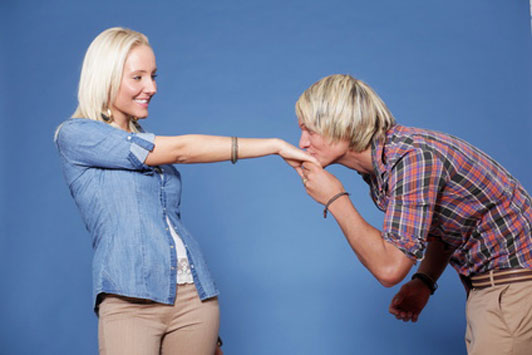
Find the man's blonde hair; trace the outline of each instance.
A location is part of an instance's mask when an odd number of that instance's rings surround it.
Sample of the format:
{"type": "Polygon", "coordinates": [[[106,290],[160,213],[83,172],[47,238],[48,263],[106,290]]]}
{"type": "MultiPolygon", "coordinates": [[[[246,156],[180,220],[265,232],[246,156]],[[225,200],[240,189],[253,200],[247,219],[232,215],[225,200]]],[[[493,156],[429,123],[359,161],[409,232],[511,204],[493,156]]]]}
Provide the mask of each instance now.
{"type": "MultiPolygon", "coordinates": [[[[132,49],[138,46],[145,45],[149,46],[148,38],[144,35],[140,33],[129,29],[118,27],[114,27],[106,30],[99,34],[91,43],[85,55],[82,67],[78,91],[78,107],[71,117],[76,118],[85,118],[102,121],[106,122],[102,117],[102,112],[106,115],[117,95],[121,82],[124,64],[129,53],[132,49]]],[[[137,131],[137,126],[135,120],[131,120],[130,127],[133,131],[137,131]]]]}
{"type": "Polygon", "coordinates": [[[349,140],[351,149],[357,152],[361,152],[370,147],[371,142],[374,137],[383,137],[386,131],[395,124],[395,119],[387,107],[377,94],[365,83],[349,75],[335,74],[326,77],[315,83],[302,94],[296,103],[296,114],[305,126],[334,142],[345,139],[349,140]]]}

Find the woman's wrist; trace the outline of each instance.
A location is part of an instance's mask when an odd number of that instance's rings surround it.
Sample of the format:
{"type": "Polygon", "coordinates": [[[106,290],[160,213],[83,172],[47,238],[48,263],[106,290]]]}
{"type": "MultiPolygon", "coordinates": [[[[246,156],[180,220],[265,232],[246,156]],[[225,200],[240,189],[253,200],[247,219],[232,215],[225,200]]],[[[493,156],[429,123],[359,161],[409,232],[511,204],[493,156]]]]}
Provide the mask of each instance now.
{"type": "Polygon", "coordinates": [[[284,144],[287,143],[283,140],[279,138],[270,138],[272,142],[272,144],[274,148],[274,154],[281,155],[282,150],[283,152],[284,144]]]}

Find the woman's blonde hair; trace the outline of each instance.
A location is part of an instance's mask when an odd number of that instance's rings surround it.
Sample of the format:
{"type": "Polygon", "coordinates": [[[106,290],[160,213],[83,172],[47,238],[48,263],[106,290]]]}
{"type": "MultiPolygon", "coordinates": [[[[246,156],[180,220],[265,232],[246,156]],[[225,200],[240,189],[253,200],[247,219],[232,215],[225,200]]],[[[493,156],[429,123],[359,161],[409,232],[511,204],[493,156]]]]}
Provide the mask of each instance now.
{"type": "MultiPolygon", "coordinates": [[[[141,33],[126,28],[114,27],[106,30],[99,34],[91,43],[84,57],[78,89],[78,107],[71,117],[76,118],[85,118],[107,122],[101,115],[108,115],[108,111],[115,99],[121,82],[124,64],[129,53],[134,48],[141,45],[149,45],[148,38],[141,33]]],[[[131,120],[129,128],[133,131],[138,131],[136,120],[131,120]]]]}
{"type": "Polygon", "coordinates": [[[357,152],[363,151],[369,147],[373,138],[384,136],[386,131],[395,124],[395,119],[385,104],[380,98],[367,84],[348,75],[336,74],[325,77],[315,83],[302,94],[296,103],[296,114],[305,126],[332,141],[336,141],[345,139],[349,140],[351,149],[357,152]]]}

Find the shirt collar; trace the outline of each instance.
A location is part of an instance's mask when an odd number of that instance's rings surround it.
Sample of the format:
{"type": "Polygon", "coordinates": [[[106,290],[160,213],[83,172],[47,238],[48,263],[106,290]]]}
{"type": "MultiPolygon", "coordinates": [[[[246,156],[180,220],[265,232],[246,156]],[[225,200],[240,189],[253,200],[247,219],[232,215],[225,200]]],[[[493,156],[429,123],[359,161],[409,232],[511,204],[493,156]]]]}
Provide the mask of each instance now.
{"type": "Polygon", "coordinates": [[[380,187],[382,187],[388,170],[386,155],[386,153],[389,148],[394,136],[399,128],[399,125],[394,125],[386,132],[384,136],[379,137],[375,137],[372,141],[371,146],[371,150],[372,162],[374,170],[375,176],[380,187]]]}

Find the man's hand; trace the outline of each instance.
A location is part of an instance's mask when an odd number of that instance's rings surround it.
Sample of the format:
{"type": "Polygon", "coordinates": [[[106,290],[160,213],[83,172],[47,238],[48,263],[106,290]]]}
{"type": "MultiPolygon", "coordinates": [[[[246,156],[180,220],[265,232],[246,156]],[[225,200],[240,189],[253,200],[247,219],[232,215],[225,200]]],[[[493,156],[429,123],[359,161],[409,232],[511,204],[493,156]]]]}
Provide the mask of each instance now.
{"type": "Polygon", "coordinates": [[[297,170],[301,168],[303,162],[310,162],[318,165],[318,161],[312,156],[306,152],[281,139],[276,139],[276,141],[279,146],[278,150],[278,154],[291,166],[297,170]]]}
{"type": "Polygon", "coordinates": [[[399,291],[393,298],[389,307],[389,312],[393,314],[398,319],[407,322],[409,321],[416,322],[421,312],[427,303],[431,293],[427,286],[423,282],[418,279],[414,279],[404,284],[399,291]]]}
{"type": "Polygon", "coordinates": [[[307,192],[311,197],[319,203],[325,205],[329,199],[338,193],[344,191],[344,188],[342,184],[335,176],[324,170],[321,166],[308,162],[304,162],[301,167],[296,169],[302,179],[307,192]]]}

